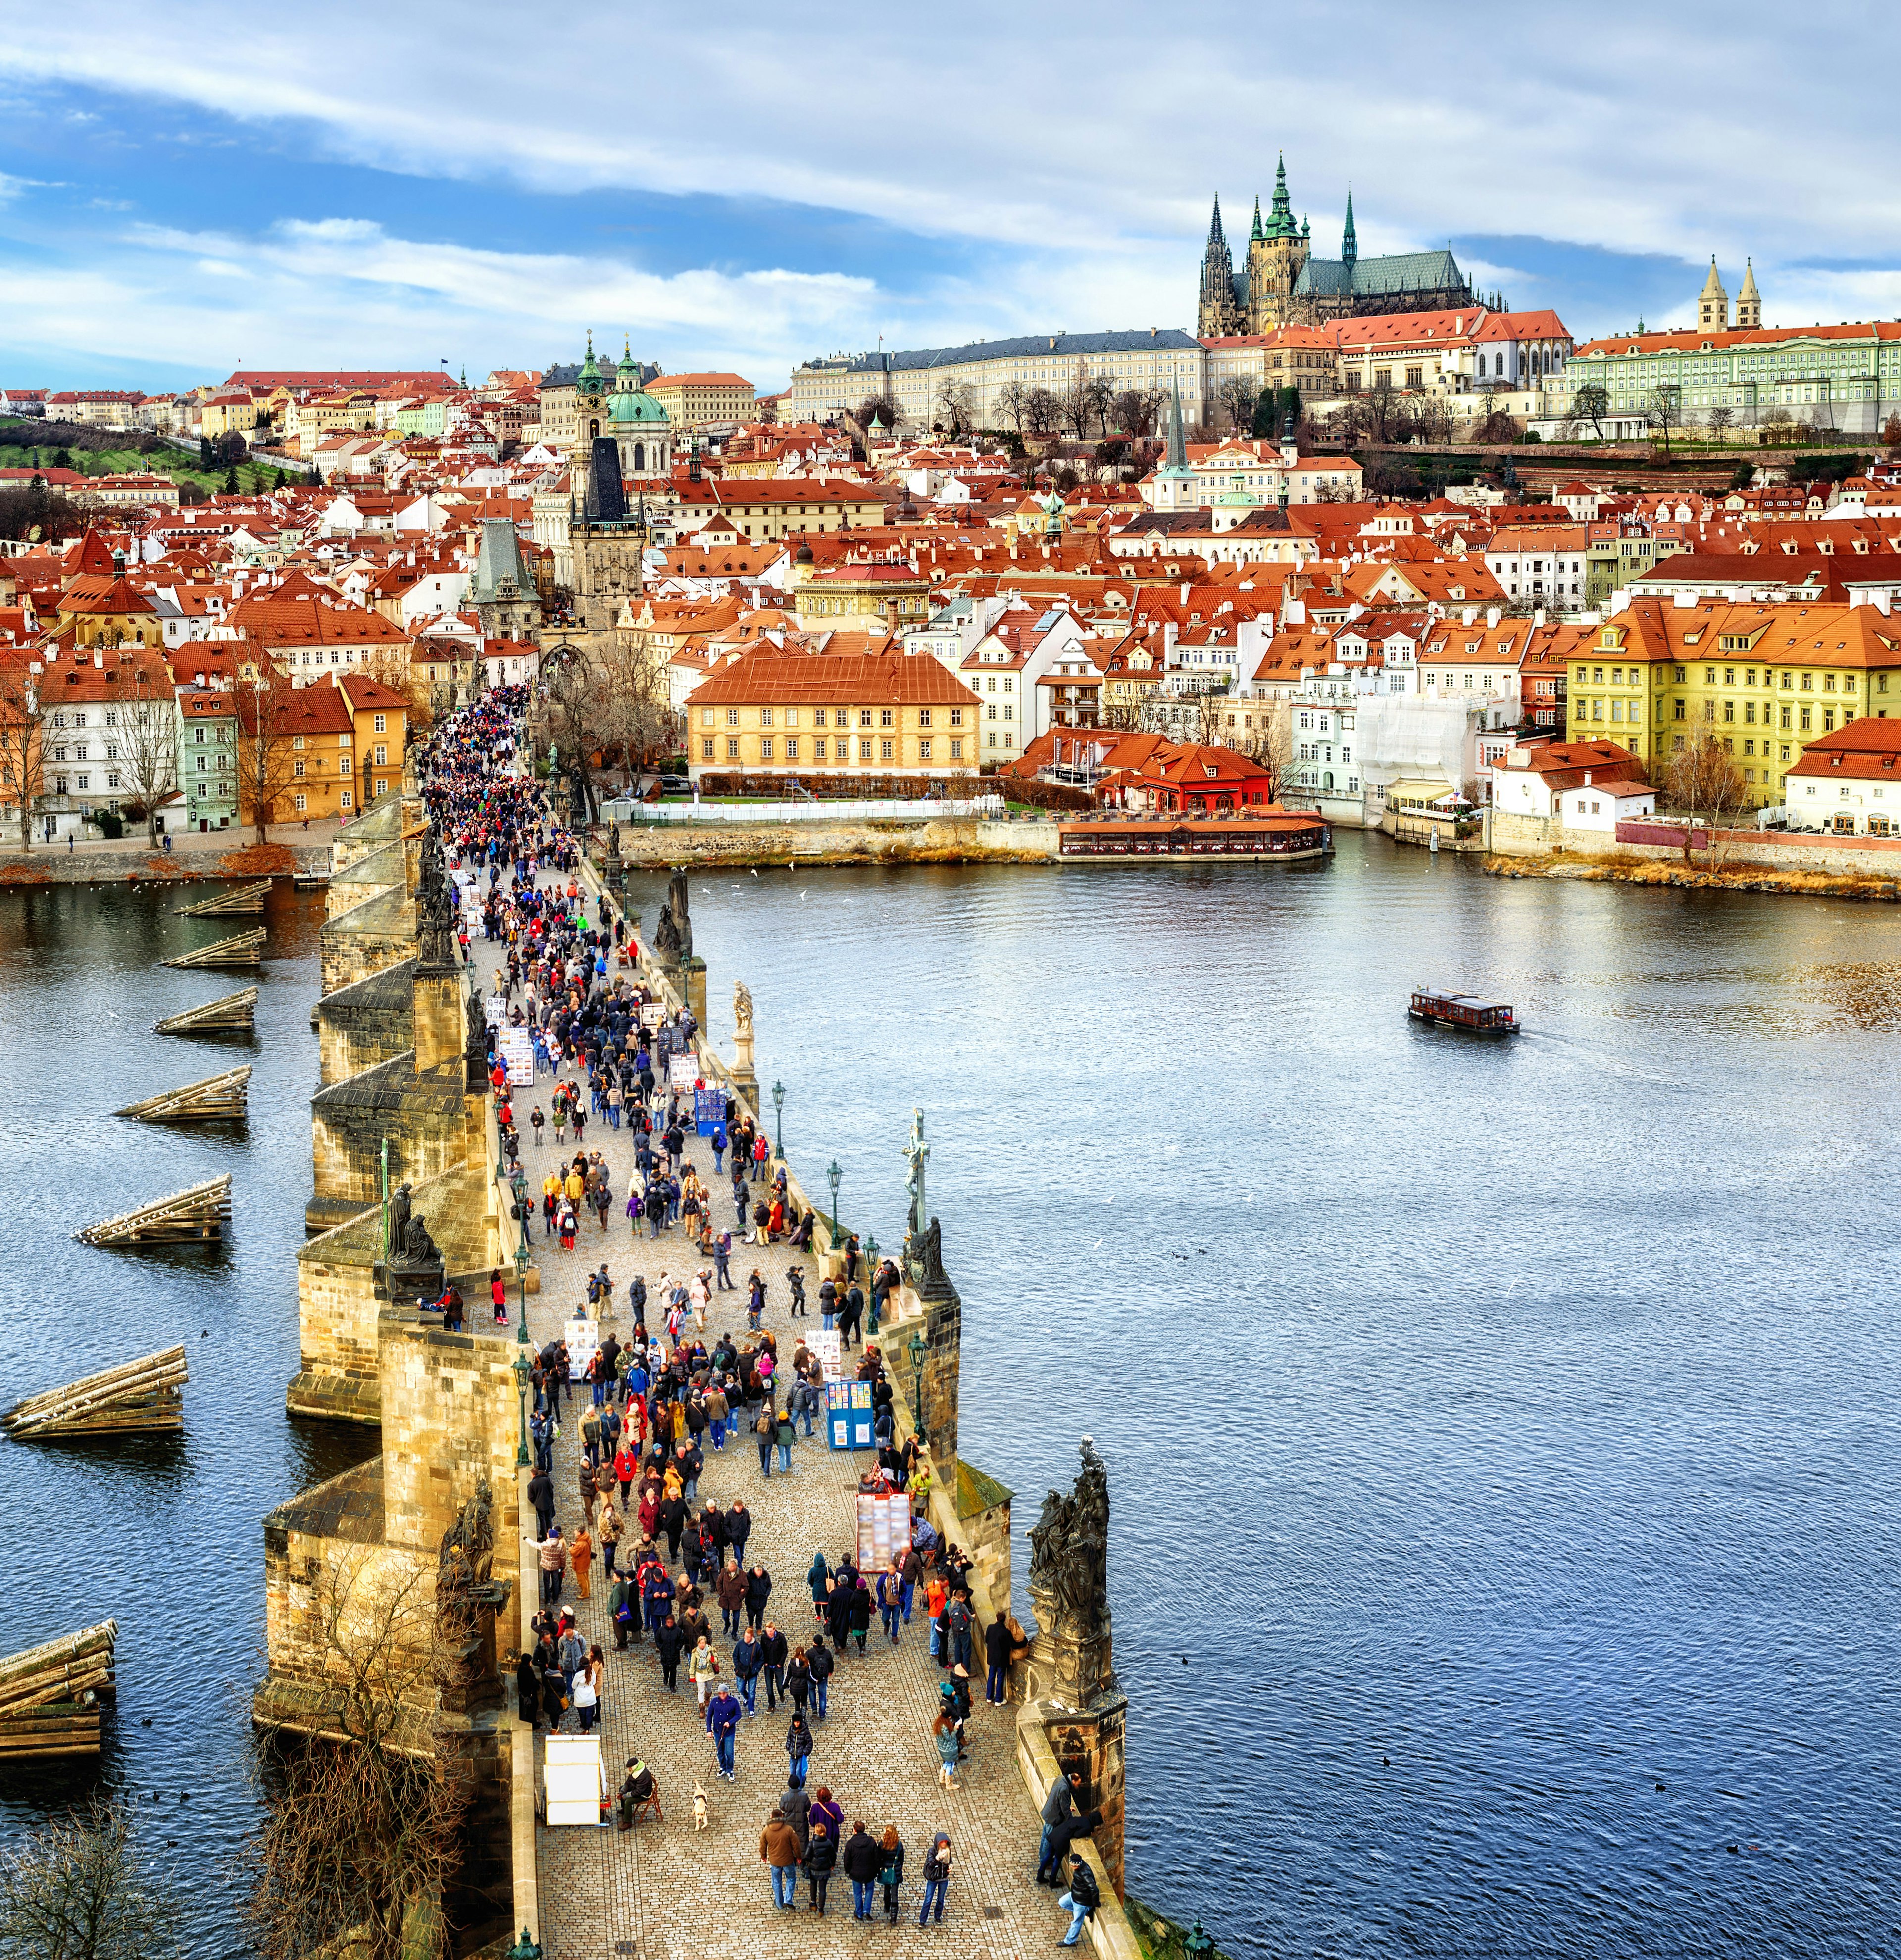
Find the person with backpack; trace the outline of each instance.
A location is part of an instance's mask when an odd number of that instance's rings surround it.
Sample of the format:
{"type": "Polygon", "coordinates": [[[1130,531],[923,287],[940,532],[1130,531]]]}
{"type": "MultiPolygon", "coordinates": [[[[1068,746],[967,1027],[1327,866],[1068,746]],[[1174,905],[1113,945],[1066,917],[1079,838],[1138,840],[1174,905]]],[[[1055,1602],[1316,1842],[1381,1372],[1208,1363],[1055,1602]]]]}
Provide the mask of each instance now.
{"type": "Polygon", "coordinates": [[[752,1626],[745,1628],[731,1648],[731,1661],[735,1686],[744,1700],[747,1716],[755,1716],[757,1684],[763,1663],[761,1646],[752,1626]]]}
{"type": "Polygon", "coordinates": [[[879,1845],[880,1860],[877,1881],[883,1888],[883,1903],[888,1923],[896,1926],[899,1912],[897,1894],[903,1879],[905,1847],[895,1825],[887,1825],[879,1845]]]}
{"type": "Polygon", "coordinates": [[[763,1478],[769,1481],[772,1473],[772,1453],[777,1434],[778,1422],[769,1399],[763,1405],[761,1412],[753,1424],[763,1478]]]}
{"type": "Polygon", "coordinates": [[[803,1710],[796,1708],[789,1723],[785,1745],[790,1761],[789,1778],[793,1787],[804,1787],[813,1745],[813,1736],[803,1710]]]}
{"type": "Polygon", "coordinates": [[[829,1683],[835,1671],[836,1662],[835,1653],[823,1638],[815,1637],[807,1654],[807,1664],[816,1720],[826,1719],[829,1683]]]}
{"type": "Polygon", "coordinates": [[[830,1823],[814,1814],[812,1817],[804,1862],[811,1910],[820,1917],[824,1916],[826,1896],[829,1879],[836,1860],[837,1845],[830,1823]]]}

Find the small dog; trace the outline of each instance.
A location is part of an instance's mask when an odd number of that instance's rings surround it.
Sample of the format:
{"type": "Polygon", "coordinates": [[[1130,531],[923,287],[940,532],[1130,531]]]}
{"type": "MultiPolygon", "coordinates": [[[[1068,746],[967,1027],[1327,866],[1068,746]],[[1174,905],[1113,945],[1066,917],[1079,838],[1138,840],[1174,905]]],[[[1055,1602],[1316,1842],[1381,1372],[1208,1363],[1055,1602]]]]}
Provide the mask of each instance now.
{"type": "Polygon", "coordinates": [[[695,1827],[696,1831],[703,1831],[708,1828],[707,1793],[696,1781],[693,1790],[693,1805],[695,1827]]]}

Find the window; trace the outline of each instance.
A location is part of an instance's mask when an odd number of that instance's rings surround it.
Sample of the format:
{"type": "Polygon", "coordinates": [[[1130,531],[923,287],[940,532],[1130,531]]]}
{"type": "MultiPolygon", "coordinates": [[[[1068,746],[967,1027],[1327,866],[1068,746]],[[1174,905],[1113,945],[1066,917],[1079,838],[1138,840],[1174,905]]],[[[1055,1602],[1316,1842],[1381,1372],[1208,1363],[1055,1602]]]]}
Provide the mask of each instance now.
{"type": "Polygon", "coordinates": [[[387,716],[381,712],[373,715],[373,733],[387,733],[387,716]]]}
{"type": "Polygon", "coordinates": [[[339,798],[341,808],[349,810],[353,806],[352,796],[349,791],[344,791],[339,798]]]}
{"type": "Polygon", "coordinates": [[[929,737],[920,740],[919,746],[919,755],[920,761],[927,762],[931,759],[932,743],[929,737]]]}
{"type": "Polygon", "coordinates": [[[714,725],[715,718],[715,711],[709,708],[702,709],[702,727],[708,727],[714,725]]]}
{"type": "Polygon", "coordinates": [[[953,737],[950,744],[951,759],[954,761],[962,759],[963,746],[961,739],[953,737]]]}
{"type": "Polygon", "coordinates": [[[893,711],[889,708],[879,710],[879,727],[889,729],[894,725],[893,711]]]}
{"type": "Polygon", "coordinates": [[[205,740],[205,732],[204,727],[200,724],[194,732],[196,745],[202,746],[205,740]]]}
{"type": "Polygon", "coordinates": [[[823,737],[816,738],[814,746],[814,759],[820,762],[826,760],[826,742],[823,737]]]}
{"type": "Polygon", "coordinates": [[[773,709],[769,706],[763,706],[759,710],[759,725],[763,727],[769,727],[773,725],[773,709]]]}
{"type": "Polygon", "coordinates": [[[298,812],[304,812],[307,807],[306,796],[300,793],[293,797],[293,807],[298,812]]]}
{"type": "Polygon", "coordinates": [[[737,761],[740,755],[740,743],[737,739],[728,738],[726,744],[727,759],[737,761]]]}
{"type": "Polygon", "coordinates": [[[306,772],[306,765],[304,760],[300,759],[294,762],[294,776],[299,778],[303,777],[306,772]]]}
{"type": "Polygon", "coordinates": [[[794,737],[787,737],[785,740],[784,746],[785,759],[788,762],[796,762],[798,759],[798,739],[794,737]]]}
{"type": "Polygon", "coordinates": [[[931,711],[928,707],[919,710],[918,724],[920,728],[929,728],[931,724],[931,711]]]}
{"type": "Polygon", "coordinates": [[[291,747],[294,751],[301,751],[304,746],[304,738],[300,735],[292,738],[291,747]]]}
{"type": "Polygon", "coordinates": [[[702,746],[702,759],[706,761],[712,761],[714,758],[714,743],[712,738],[703,738],[702,746]]]}
{"type": "Polygon", "coordinates": [[[870,740],[861,738],[859,743],[859,759],[861,762],[869,762],[872,759],[872,743],[870,740]]]}
{"type": "Polygon", "coordinates": [[[950,725],[954,727],[960,727],[963,725],[963,711],[960,708],[954,708],[950,710],[950,725]]]}
{"type": "Polygon", "coordinates": [[[881,759],[889,761],[893,759],[893,743],[890,740],[881,740],[879,744],[881,759]]]}
{"type": "MultiPolygon", "coordinates": [[[[873,724],[872,712],[869,708],[859,711],[859,726],[862,728],[870,728],[873,724]]],[[[864,759],[869,759],[868,747],[864,759]]]]}

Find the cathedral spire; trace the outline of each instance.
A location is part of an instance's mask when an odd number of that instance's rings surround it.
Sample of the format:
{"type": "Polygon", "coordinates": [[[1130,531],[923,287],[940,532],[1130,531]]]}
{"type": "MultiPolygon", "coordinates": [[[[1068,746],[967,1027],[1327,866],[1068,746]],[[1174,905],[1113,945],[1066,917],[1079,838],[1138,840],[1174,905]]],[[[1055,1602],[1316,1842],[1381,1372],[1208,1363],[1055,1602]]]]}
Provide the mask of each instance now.
{"type": "Polygon", "coordinates": [[[1347,199],[1341,255],[1342,262],[1350,266],[1357,262],[1358,246],[1350,186],[1347,199]]]}
{"type": "Polygon", "coordinates": [[[1292,218],[1285,170],[1284,155],[1278,155],[1275,185],[1266,234],[1270,238],[1293,237],[1298,234],[1298,228],[1292,218]]]}
{"type": "Polygon", "coordinates": [[[1183,418],[1178,382],[1172,385],[1170,420],[1166,450],[1165,467],[1171,472],[1186,472],[1186,467],[1183,418]]]}
{"type": "Polygon", "coordinates": [[[1251,241],[1259,241],[1263,237],[1263,234],[1259,199],[1257,194],[1254,202],[1251,241]]]}
{"type": "Polygon", "coordinates": [[[1218,192],[1214,198],[1212,215],[1206,249],[1207,255],[1211,257],[1218,251],[1225,251],[1227,248],[1221,221],[1218,192]]]}

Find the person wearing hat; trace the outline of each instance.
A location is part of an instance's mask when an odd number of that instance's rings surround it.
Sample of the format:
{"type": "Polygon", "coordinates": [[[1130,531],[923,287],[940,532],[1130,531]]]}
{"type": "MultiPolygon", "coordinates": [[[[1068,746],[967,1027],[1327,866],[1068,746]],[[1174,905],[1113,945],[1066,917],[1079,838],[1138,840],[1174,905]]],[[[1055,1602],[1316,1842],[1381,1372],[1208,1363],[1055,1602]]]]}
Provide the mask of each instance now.
{"type": "Polygon", "coordinates": [[[638,1808],[653,1796],[656,1785],[652,1774],[638,1756],[630,1756],[626,1761],[626,1772],[619,1793],[618,1825],[621,1831],[631,1830],[638,1808]]]}
{"type": "Polygon", "coordinates": [[[545,1605],[560,1601],[568,1551],[559,1523],[548,1524],[545,1537],[539,1541],[523,1534],[523,1542],[534,1545],[539,1558],[540,1601],[545,1605]]]}

